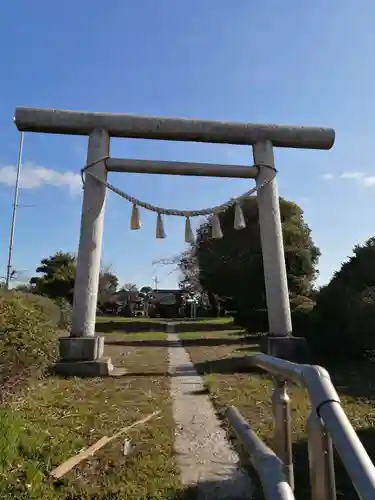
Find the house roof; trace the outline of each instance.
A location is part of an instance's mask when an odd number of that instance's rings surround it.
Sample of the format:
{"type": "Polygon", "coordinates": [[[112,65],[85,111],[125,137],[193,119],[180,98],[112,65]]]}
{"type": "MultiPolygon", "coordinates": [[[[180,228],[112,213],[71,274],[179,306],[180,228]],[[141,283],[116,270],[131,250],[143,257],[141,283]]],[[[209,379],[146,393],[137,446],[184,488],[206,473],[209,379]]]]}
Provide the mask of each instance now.
{"type": "Polygon", "coordinates": [[[111,300],[112,301],[116,302],[117,301],[124,301],[128,302],[129,300],[135,302],[140,302],[141,300],[140,296],[138,291],[132,291],[122,290],[112,295],[111,300]]]}

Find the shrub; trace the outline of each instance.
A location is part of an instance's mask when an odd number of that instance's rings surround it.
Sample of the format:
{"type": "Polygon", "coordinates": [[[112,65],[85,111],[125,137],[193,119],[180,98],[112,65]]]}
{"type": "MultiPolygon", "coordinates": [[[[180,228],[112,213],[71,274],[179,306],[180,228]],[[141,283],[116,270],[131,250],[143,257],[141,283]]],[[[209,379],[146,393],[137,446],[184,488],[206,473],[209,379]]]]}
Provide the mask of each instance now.
{"type": "Polygon", "coordinates": [[[307,339],[314,353],[321,357],[333,359],[351,358],[356,359],[366,357],[375,347],[375,287],[369,287],[362,291],[356,291],[348,287],[334,295],[328,290],[322,291],[322,295],[318,300],[312,318],[312,329],[308,332],[307,339]]]}
{"type": "Polygon", "coordinates": [[[57,305],[59,309],[60,316],[58,324],[58,327],[62,329],[66,330],[70,329],[71,325],[71,319],[72,307],[70,303],[67,299],[63,298],[59,298],[54,300],[55,305],[57,305]]]}
{"type": "Polygon", "coordinates": [[[312,315],[312,328],[307,337],[313,352],[319,356],[332,359],[364,358],[375,348],[375,238],[371,238],[364,245],[353,247],[354,255],[348,259],[334,275],[329,284],[321,289],[316,299],[316,306],[312,315]]]}
{"type": "Polygon", "coordinates": [[[50,314],[59,310],[57,306],[34,296],[27,294],[9,292],[0,294],[0,384],[13,380],[18,382],[33,373],[40,373],[55,359],[57,343],[57,337],[56,316],[52,315],[52,321],[50,314]]]}
{"type": "Polygon", "coordinates": [[[8,297],[17,297],[21,299],[26,303],[34,307],[46,315],[53,324],[58,325],[60,318],[60,312],[59,305],[47,297],[36,294],[26,292],[18,291],[10,291],[8,292],[4,291],[1,295],[8,297]]]}
{"type": "Polygon", "coordinates": [[[69,301],[64,298],[58,298],[53,300],[47,297],[29,292],[17,291],[8,292],[4,291],[0,292],[2,294],[10,294],[24,299],[31,305],[35,307],[47,316],[54,325],[62,329],[69,329],[71,324],[71,315],[72,307],[69,301]]]}
{"type": "Polygon", "coordinates": [[[233,316],[234,325],[245,328],[248,333],[251,334],[263,333],[268,331],[268,318],[266,309],[253,309],[239,306],[233,316]]]}
{"type": "MultiPolygon", "coordinates": [[[[235,324],[244,328],[251,334],[262,333],[268,332],[268,314],[267,309],[253,309],[250,307],[246,307],[246,304],[240,304],[233,316],[235,324]]],[[[306,331],[310,328],[311,318],[311,314],[315,304],[313,300],[308,297],[301,295],[292,295],[290,299],[290,304],[293,328],[293,333],[296,335],[304,335],[306,331]]]]}
{"type": "Polygon", "coordinates": [[[294,336],[307,336],[311,328],[312,316],[312,312],[316,303],[310,298],[305,296],[299,295],[295,295],[290,298],[290,303],[292,319],[293,331],[294,336]]]}

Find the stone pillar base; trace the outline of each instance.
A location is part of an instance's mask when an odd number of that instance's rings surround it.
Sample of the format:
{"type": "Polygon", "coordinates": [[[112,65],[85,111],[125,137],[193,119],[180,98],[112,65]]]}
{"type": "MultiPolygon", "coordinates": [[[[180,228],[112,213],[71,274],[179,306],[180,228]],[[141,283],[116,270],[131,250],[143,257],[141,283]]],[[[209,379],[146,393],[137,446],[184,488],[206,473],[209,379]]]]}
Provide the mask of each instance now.
{"type": "Polygon", "coordinates": [[[74,361],[71,362],[67,361],[60,361],[56,363],[55,368],[55,372],[56,374],[68,377],[97,377],[110,376],[114,369],[110,358],[102,358],[92,361],[74,361]]]}
{"type": "Polygon", "coordinates": [[[279,337],[269,335],[262,338],[260,342],[260,350],[264,353],[276,357],[297,363],[306,364],[311,361],[311,357],[306,340],[305,338],[289,336],[279,337]]]}
{"type": "Polygon", "coordinates": [[[102,376],[107,376],[111,374],[114,368],[110,358],[103,357],[104,349],[104,337],[63,337],[59,338],[59,360],[55,366],[55,373],[65,376],[93,377],[102,376]]]}

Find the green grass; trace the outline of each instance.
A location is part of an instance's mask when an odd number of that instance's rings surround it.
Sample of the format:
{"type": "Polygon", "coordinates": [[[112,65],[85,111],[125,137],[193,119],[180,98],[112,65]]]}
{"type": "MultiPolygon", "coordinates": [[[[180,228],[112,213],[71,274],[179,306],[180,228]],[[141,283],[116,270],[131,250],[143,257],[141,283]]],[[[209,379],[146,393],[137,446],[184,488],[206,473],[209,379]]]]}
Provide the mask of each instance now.
{"type": "Polygon", "coordinates": [[[109,322],[122,323],[139,323],[137,322],[144,323],[163,323],[163,319],[152,318],[139,316],[140,317],[125,317],[113,315],[114,316],[111,315],[107,316],[97,316],[96,319],[96,323],[105,323],[109,322]]]}
{"type": "MultiPolygon", "coordinates": [[[[153,323],[164,324],[168,321],[163,318],[155,318],[139,316],[140,317],[126,317],[111,315],[106,316],[97,316],[96,321],[97,324],[110,322],[119,323],[153,323]]],[[[187,318],[181,318],[173,319],[175,324],[185,324],[190,326],[193,324],[203,324],[222,325],[229,324],[233,322],[233,317],[219,317],[217,318],[199,318],[194,320],[187,318]]]]}
{"type": "Polygon", "coordinates": [[[140,332],[133,334],[134,333],[128,334],[124,334],[121,330],[117,331],[115,330],[106,336],[106,341],[109,346],[111,342],[119,341],[126,342],[135,342],[145,340],[166,340],[166,334],[162,332],[154,331],[156,332],[140,332]]]}
{"type": "Polygon", "coordinates": [[[203,339],[201,338],[208,339],[216,338],[219,339],[238,338],[240,341],[242,338],[241,333],[243,332],[240,329],[236,330],[228,330],[212,331],[196,332],[190,331],[179,333],[181,340],[186,340],[203,339]]]}
{"type": "MultiPolygon", "coordinates": [[[[246,419],[250,422],[254,430],[272,447],[273,423],[271,404],[272,384],[269,378],[265,374],[241,373],[241,367],[246,366],[241,362],[243,356],[254,354],[258,348],[255,338],[248,337],[248,346],[241,345],[241,338],[230,333],[227,337],[238,339],[238,344],[225,345],[225,333],[219,332],[181,334],[181,340],[188,339],[186,347],[198,371],[203,374],[205,383],[220,416],[228,405],[236,405],[246,419]],[[202,337],[222,339],[222,343],[215,346],[200,344],[202,337]],[[194,337],[197,341],[197,345],[191,344],[194,337]]],[[[357,364],[353,366],[326,366],[340,395],[344,409],[373,461],[375,462],[375,365],[370,363],[357,364]]],[[[310,499],[307,451],[306,418],[309,413],[309,401],[305,391],[295,386],[289,386],[289,392],[292,404],[292,421],[294,452],[294,462],[296,481],[296,497],[305,500],[310,499]]],[[[338,498],[353,499],[358,498],[337,456],[335,463],[338,498]]]]}
{"type": "MultiPolygon", "coordinates": [[[[169,390],[167,348],[160,343],[152,346],[152,341],[165,339],[165,332],[122,333],[120,329],[107,335],[106,355],[111,356],[116,367],[124,367],[129,371],[125,376],[89,379],[48,377],[42,380],[34,380],[27,392],[0,410],[0,500],[42,499],[144,500],[196,498],[193,493],[184,492],[180,484],[173,450],[174,428],[169,390]],[[50,479],[51,470],[84,448],[89,446],[105,435],[111,435],[123,427],[156,410],[162,410],[161,416],[107,446],[72,470],[59,482],[50,479]],[[121,445],[126,436],[136,445],[135,453],[124,458],[121,445]]],[[[272,383],[266,375],[244,372],[243,357],[258,352],[257,338],[251,336],[243,337],[238,330],[228,329],[221,323],[219,330],[180,333],[180,337],[204,380],[219,415],[230,404],[237,406],[259,435],[272,447],[273,425],[271,406],[272,383]]],[[[334,383],[342,399],[344,409],[373,460],[375,460],[375,365],[367,362],[353,366],[328,366],[334,383]]],[[[296,498],[306,500],[310,498],[307,455],[306,420],[309,410],[308,398],[303,390],[291,385],[289,392],[292,403],[293,436],[296,485],[296,498]]],[[[340,463],[336,460],[338,498],[353,499],[357,497],[340,463]]]]}
{"type": "Polygon", "coordinates": [[[0,413],[0,496],[2,500],[19,499],[137,499],[158,499],[177,498],[180,487],[173,451],[174,427],[169,396],[169,381],[167,375],[167,349],[163,347],[122,346],[120,341],[140,341],[151,337],[146,334],[128,335],[116,334],[110,337],[111,341],[116,340],[119,344],[106,346],[106,354],[110,356],[117,367],[127,367],[127,376],[89,379],[66,379],[51,377],[35,382],[25,396],[0,413]],[[52,469],[84,448],[89,446],[105,435],[111,435],[119,429],[158,409],[162,411],[161,416],[134,430],[130,434],[107,445],[91,458],[81,463],[58,482],[51,481],[49,474],[52,469]],[[125,458],[122,452],[122,442],[128,436],[136,446],[134,453],[125,458]]]}
{"type": "Polygon", "coordinates": [[[209,318],[201,318],[203,319],[198,318],[194,320],[185,318],[175,320],[175,323],[182,324],[180,323],[187,324],[193,323],[204,324],[222,324],[231,323],[233,320],[233,318],[229,316],[223,316],[225,317],[209,318]]]}

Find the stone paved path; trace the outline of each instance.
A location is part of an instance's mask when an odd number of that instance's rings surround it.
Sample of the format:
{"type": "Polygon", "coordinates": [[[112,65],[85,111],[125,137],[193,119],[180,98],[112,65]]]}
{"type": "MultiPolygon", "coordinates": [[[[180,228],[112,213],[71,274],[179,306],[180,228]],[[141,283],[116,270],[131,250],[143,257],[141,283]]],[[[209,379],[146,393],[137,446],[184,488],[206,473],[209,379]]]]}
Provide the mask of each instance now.
{"type": "Polygon", "coordinates": [[[225,432],[222,428],[209,398],[204,392],[204,387],[202,379],[197,373],[186,351],[182,346],[177,335],[173,333],[173,325],[168,325],[167,329],[169,345],[169,369],[171,376],[171,392],[174,416],[176,427],[175,449],[183,486],[196,486],[198,491],[198,498],[210,500],[248,500],[252,498],[253,487],[250,478],[239,467],[239,458],[227,441],[225,432]]]}

